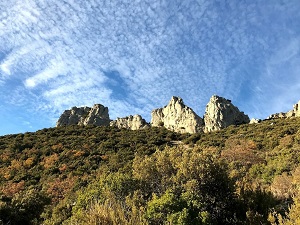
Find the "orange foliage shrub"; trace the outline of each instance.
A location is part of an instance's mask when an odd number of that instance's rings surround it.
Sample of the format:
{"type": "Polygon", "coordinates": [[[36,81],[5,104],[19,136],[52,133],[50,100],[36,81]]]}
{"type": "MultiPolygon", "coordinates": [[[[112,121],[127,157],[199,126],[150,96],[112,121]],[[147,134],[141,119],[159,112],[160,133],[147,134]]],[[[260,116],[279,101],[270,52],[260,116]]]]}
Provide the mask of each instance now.
{"type": "Polygon", "coordinates": [[[225,150],[221,152],[221,157],[223,157],[229,161],[237,161],[244,165],[248,165],[249,166],[258,163],[263,162],[263,159],[256,154],[257,147],[256,143],[252,140],[251,140],[232,138],[233,139],[228,139],[225,144],[225,150]]]}
{"type": "Polygon", "coordinates": [[[23,166],[26,168],[29,168],[33,166],[35,161],[35,158],[33,157],[31,157],[27,159],[23,162],[23,166]]]}
{"type": "Polygon", "coordinates": [[[73,151],[74,157],[79,157],[84,155],[86,153],[83,151],[79,150],[75,150],[73,151]]]}
{"type": "Polygon", "coordinates": [[[59,169],[60,172],[62,172],[66,170],[67,169],[67,165],[65,164],[63,164],[59,169]]]}
{"type": "Polygon", "coordinates": [[[4,195],[12,197],[12,196],[21,191],[24,190],[25,186],[25,183],[23,179],[22,181],[21,181],[17,183],[10,182],[6,183],[6,185],[2,187],[1,186],[0,193],[1,191],[4,195]]]}
{"type": "Polygon", "coordinates": [[[55,153],[55,154],[49,156],[44,158],[44,159],[41,163],[46,169],[51,168],[55,163],[59,159],[58,154],[55,153]]]}
{"type": "Polygon", "coordinates": [[[89,144],[84,144],[83,147],[85,149],[90,149],[90,148],[89,144]]]}
{"type": "Polygon", "coordinates": [[[48,194],[52,196],[52,201],[53,203],[57,203],[61,200],[64,199],[65,195],[71,191],[74,185],[78,178],[79,177],[68,177],[64,179],[60,178],[57,178],[52,181],[48,183],[47,192],[46,190],[47,194],[48,194]]]}
{"type": "Polygon", "coordinates": [[[3,177],[7,180],[11,178],[10,170],[11,171],[9,168],[0,168],[0,175],[3,177]]]}
{"type": "Polygon", "coordinates": [[[102,155],[100,156],[102,160],[107,161],[109,158],[109,156],[107,155],[102,155]]]}
{"type": "Polygon", "coordinates": [[[51,146],[51,149],[55,152],[59,152],[63,150],[63,145],[64,144],[61,143],[51,146]]]}
{"type": "Polygon", "coordinates": [[[11,157],[11,153],[7,152],[3,153],[0,155],[0,160],[3,162],[8,162],[9,161],[11,157]]]}
{"type": "Polygon", "coordinates": [[[11,161],[11,165],[10,168],[13,169],[19,170],[22,166],[22,162],[19,160],[14,159],[11,161]]]}

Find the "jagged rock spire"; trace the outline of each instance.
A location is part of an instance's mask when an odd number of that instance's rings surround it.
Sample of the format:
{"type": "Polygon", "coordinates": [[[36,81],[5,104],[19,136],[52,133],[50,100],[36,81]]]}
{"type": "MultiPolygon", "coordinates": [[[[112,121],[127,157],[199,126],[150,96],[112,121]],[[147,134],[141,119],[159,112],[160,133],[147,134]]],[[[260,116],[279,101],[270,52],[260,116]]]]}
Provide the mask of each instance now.
{"type": "MultiPolygon", "coordinates": [[[[180,97],[173,96],[170,101],[165,107],[153,110],[151,114],[152,117],[151,122],[151,126],[163,126],[168,129],[176,132],[185,133],[194,133],[215,131],[229,126],[230,125],[237,125],[250,122],[249,117],[232,104],[230,100],[214,95],[210,100],[206,107],[206,111],[204,116],[204,120],[195,113],[190,107],[186,106],[180,97]]],[[[92,108],[88,107],[79,107],[81,108],[74,107],[69,110],[65,110],[57,122],[57,126],[70,125],[84,125],[93,124],[99,126],[106,125],[114,126],[120,128],[125,128],[135,130],[149,127],[149,125],[140,115],[130,116],[122,118],[118,118],[114,121],[109,120],[108,108],[100,104],[95,104],[92,108]]],[[[296,116],[300,116],[299,103],[294,106],[294,110],[287,113],[296,116]]]]}
{"type": "Polygon", "coordinates": [[[230,100],[215,95],[210,98],[210,100],[208,104],[207,104],[205,113],[204,118],[205,127],[204,131],[207,132],[216,131],[227,127],[231,125],[238,125],[246,123],[249,123],[250,121],[249,117],[242,112],[235,106],[232,104],[230,100]]]}
{"type": "Polygon", "coordinates": [[[202,118],[197,115],[192,109],[185,105],[182,99],[178,97],[173,96],[170,101],[168,105],[163,108],[156,109],[152,111],[152,115],[151,124],[153,126],[163,126],[168,129],[176,132],[185,133],[195,133],[202,132],[203,128],[203,122],[202,118]]]}
{"type": "Polygon", "coordinates": [[[98,126],[105,125],[109,125],[110,121],[108,112],[108,108],[100,104],[95,104],[92,108],[88,107],[73,107],[69,110],[65,110],[58,120],[56,124],[57,127],[67,125],[85,125],[92,124],[98,126]]]}

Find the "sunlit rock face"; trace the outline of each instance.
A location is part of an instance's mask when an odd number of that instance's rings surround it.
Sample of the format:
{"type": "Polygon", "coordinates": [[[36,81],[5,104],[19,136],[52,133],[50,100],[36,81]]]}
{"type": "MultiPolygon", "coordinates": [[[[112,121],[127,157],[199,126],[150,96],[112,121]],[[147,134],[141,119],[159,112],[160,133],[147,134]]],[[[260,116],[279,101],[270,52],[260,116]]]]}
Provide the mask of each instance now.
{"type": "Polygon", "coordinates": [[[204,121],[205,125],[204,132],[208,132],[220,130],[227,127],[231,125],[238,125],[246,123],[249,123],[250,121],[249,117],[242,112],[235,106],[232,104],[230,100],[229,100],[216,95],[212,96],[208,104],[207,104],[205,113],[204,117],[204,121]]]}
{"type": "Polygon", "coordinates": [[[261,122],[261,120],[260,119],[252,118],[249,123],[252,124],[257,124],[261,122]]]}
{"type": "Polygon", "coordinates": [[[133,116],[131,115],[123,118],[118,118],[115,120],[110,122],[110,126],[112,126],[116,127],[120,129],[123,128],[132,130],[136,130],[148,128],[151,126],[139,115],[135,115],[133,116]]]}
{"type": "Polygon", "coordinates": [[[58,120],[56,124],[57,127],[61,126],[70,125],[86,125],[90,124],[98,126],[108,126],[111,120],[109,119],[108,108],[100,104],[95,104],[92,108],[88,107],[73,107],[69,110],[65,110],[58,120]]]}
{"type": "Polygon", "coordinates": [[[293,109],[285,113],[284,112],[276,113],[271,115],[266,119],[270,119],[285,118],[296,117],[300,117],[300,100],[299,102],[293,105],[293,109]]]}
{"type": "MultiPolygon", "coordinates": [[[[249,117],[242,112],[227,99],[214,95],[207,104],[205,114],[203,119],[196,114],[190,107],[186,106],[181,98],[173,96],[168,104],[162,108],[154,109],[151,114],[151,124],[147,123],[140,115],[129,116],[111,121],[109,117],[108,108],[100,104],[95,104],[92,108],[88,107],[74,107],[69,110],[65,110],[58,120],[56,126],[75,125],[88,125],[90,124],[98,126],[113,126],[120,129],[122,128],[134,130],[149,128],[150,126],[157,127],[162,126],[171,131],[182,133],[195,133],[216,131],[227,127],[231,125],[238,125],[250,122],[249,117]]],[[[276,114],[272,117],[300,116],[299,103],[294,105],[294,109],[286,113],[276,114]]]]}
{"type": "Polygon", "coordinates": [[[300,100],[298,103],[293,106],[294,107],[293,112],[295,117],[300,117],[300,100]]]}
{"type": "Polygon", "coordinates": [[[163,126],[168,129],[176,132],[185,133],[197,133],[203,131],[203,119],[196,114],[192,109],[185,105],[182,99],[178,97],[173,96],[170,101],[168,105],[162,108],[156,109],[152,111],[151,116],[152,116],[151,123],[152,126],[163,126]]]}

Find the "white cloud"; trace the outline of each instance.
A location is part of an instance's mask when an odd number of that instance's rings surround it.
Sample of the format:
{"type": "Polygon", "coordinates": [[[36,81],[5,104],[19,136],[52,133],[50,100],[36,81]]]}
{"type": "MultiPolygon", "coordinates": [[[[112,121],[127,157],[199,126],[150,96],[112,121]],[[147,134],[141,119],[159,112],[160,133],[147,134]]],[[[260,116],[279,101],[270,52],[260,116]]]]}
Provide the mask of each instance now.
{"type": "Polygon", "coordinates": [[[265,62],[262,72],[262,74],[257,83],[256,92],[255,90],[256,95],[258,107],[254,113],[260,117],[264,118],[273,113],[278,112],[285,112],[291,109],[293,105],[299,101],[300,97],[299,95],[300,91],[300,78],[299,74],[300,68],[300,42],[298,41],[299,37],[289,37],[277,46],[273,50],[271,55],[265,62]]]}
{"type": "MultiPolygon", "coordinates": [[[[89,105],[100,103],[109,106],[111,114],[116,116],[131,112],[139,112],[145,117],[149,117],[150,109],[166,105],[172,95],[180,95],[188,105],[201,115],[210,96],[215,93],[230,98],[239,98],[242,92],[249,74],[258,81],[262,71],[253,71],[251,62],[261,68],[265,62],[270,61],[267,67],[273,74],[277,64],[282,58],[294,62],[288,66],[296,66],[299,42],[296,36],[289,46],[281,45],[278,55],[269,61],[271,47],[281,44],[282,39],[274,35],[278,27],[274,25],[268,26],[273,20],[271,11],[274,7],[280,15],[287,12],[294,13],[295,5],[287,5],[283,8],[277,7],[275,3],[258,4],[257,0],[250,4],[241,2],[229,3],[205,0],[197,1],[186,1],[178,3],[171,1],[120,1],[116,0],[107,2],[98,0],[89,1],[59,0],[39,1],[30,0],[0,2],[1,13],[0,18],[0,66],[3,86],[13,80],[18,80],[13,88],[22,90],[19,97],[23,99],[27,97],[36,99],[29,107],[51,114],[60,112],[65,107],[76,105],[89,105]],[[115,93],[117,88],[113,89],[108,86],[109,72],[115,70],[119,72],[126,96],[116,100],[115,93]]],[[[299,21],[288,29],[294,30],[299,21]]],[[[262,90],[263,85],[256,85],[262,90]]],[[[0,97],[4,93],[0,91],[0,97]]]]}
{"type": "Polygon", "coordinates": [[[33,76],[26,79],[24,83],[27,88],[33,88],[38,85],[46,82],[50,80],[50,79],[54,79],[60,75],[64,75],[66,70],[65,68],[65,64],[62,62],[52,62],[50,66],[46,69],[43,71],[33,76]]]}
{"type": "Polygon", "coordinates": [[[283,43],[284,46],[280,47],[271,58],[269,62],[270,66],[277,66],[280,64],[285,63],[290,61],[294,58],[298,56],[299,58],[300,48],[300,39],[299,41],[300,36],[298,36],[291,40],[286,40],[286,43],[283,43]]]}
{"type": "Polygon", "coordinates": [[[11,73],[9,66],[10,68],[10,62],[5,62],[1,64],[0,67],[3,72],[8,75],[12,74],[11,73]]]}

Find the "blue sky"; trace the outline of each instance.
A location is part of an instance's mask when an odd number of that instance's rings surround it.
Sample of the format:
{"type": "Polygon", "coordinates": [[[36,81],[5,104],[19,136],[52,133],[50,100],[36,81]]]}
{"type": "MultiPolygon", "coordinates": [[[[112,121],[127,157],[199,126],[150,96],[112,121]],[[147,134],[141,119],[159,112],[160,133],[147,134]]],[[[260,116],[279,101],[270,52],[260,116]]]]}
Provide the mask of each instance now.
{"type": "Polygon", "coordinates": [[[300,0],[294,0],[229,0],[127,0],[88,0],[0,0],[0,135],[32,131],[53,126],[61,113],[72,106],[91,106],[97,102],[108,107],[111,119],[132,114],[141,114],[146,120],[150,121],[151,110],[166,105],[173,95],[182,97],[185,103],[192,108],[198,115],[202,116],[211,95],[215,94],[231,99],[233,103],[252,118],[265,118],[270,114],[291,109],[293,104],[300,100],[300,0]]]}

